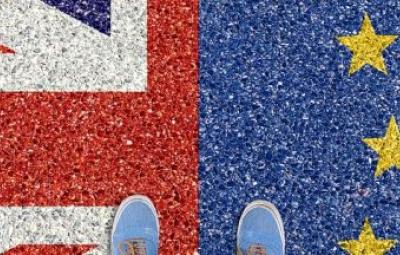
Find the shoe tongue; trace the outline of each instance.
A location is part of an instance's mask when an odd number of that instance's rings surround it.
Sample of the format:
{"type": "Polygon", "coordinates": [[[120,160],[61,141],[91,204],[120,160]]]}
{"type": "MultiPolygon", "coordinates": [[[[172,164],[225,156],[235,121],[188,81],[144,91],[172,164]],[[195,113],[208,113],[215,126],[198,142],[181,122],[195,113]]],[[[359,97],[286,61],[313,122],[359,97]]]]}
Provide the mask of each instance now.
{"type": "Polygon", "coordinates": [[[136,238],[138,239],[132,239],[126,240],[119,244],[119,249],[120,255],[146,255],[146,244],[144,239],[136,238]]]}
{"type": "Polygon", "coordinates": [[[247,252],[248,255],[268,255],[265,247],[261,245],[257,244],[253,244],[255,245],[250,245],[247,252]]]}

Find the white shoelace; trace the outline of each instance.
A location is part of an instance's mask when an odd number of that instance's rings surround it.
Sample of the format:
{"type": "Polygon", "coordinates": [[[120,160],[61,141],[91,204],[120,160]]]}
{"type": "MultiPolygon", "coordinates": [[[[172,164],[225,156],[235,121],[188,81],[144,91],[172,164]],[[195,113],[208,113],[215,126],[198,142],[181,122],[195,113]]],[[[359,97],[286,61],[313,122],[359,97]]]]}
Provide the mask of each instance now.
{"type": "Polygon", "coordinates": [[[254,244],[256,245],[251,245],[248,250],[247,253],[249,255],[267,255],[267,252],[265,247],[258,244],[254,244]]]}
{"type": "Polygon", "coordinates": [[[124,241],[121,243],[119,243],[118,248],[120,255],[146,255],[146,247],[145,240],[143,239],[131,239],[124,241]]]}

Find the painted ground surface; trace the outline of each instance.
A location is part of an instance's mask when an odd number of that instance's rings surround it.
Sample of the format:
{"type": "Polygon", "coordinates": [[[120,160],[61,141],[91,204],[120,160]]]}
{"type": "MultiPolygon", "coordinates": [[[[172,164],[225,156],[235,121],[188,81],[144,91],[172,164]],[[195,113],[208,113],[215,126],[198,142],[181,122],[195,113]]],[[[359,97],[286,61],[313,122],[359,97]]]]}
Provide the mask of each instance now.
{"type": "Polygon", "coordinates": [[[154,199],[161,221],[161,254],[186,254],[225,255],[234,253],[237,220],[245,204],[255,199],[265,199],[274,203],[282,214],[286,232],[287,254],[347,254],[396,254],[400,254],[400,247],[391,242],[400,236],[400,178],[396,168],[400,168],[399,94],[400,26],[400,5],[395,1],[286,1],[168,0],[7,0],[0,3],[0,172],[0,254],[108,254],[110,228],[116,206],[127,196],[139,193],[154,199]]]}
{"type": "Polygon", "coordinates": [[[198,245],[197,179],[198,143],[197,100],[198,96],[197,43],[197,1],[150,1],[120,0],[110,10],[110,1],[92,1],[72,0],[56,1],[22,0],[0,2],[0,17],[17,25],[3,28],[0,40],[2,45],[0,84],[5,92],[0,94],[0,253],[11,254],[108,254],[110,228],[115,208],[126,196],[139,193],[147,195],[154,201],[160,215],[161,231],[160,254],[193,254],[198,245]],[[13,87],[3,85],[4,79],[13,79],[16,84],[23,75],[24,87],[10,91],[13,87]],[[85,78],[98,76],[106,77],[101,85],[85,83],[85,78]],[[124,61],[139,53],[146,58],[132,65],[124,61]],[[51,62],[61,54],[69,58],[65,66],[51,62]],[[91,71],[81,76],[70,75],[77,65],[82,67],[82,72],[91,71]],[[46,79],[63,72],[68,81],[46,79]],[[125,72],[123,81],[117,78],[121,68],[125,72]],[[5,31],[22,28],[8,37],[5,31]],[[110,72],[112,79],[102,72],[110,72]],[[40,18],[47,19],[44,25],[40,18]],[[23,29],[19,24],[28,24],[23,29]],[[6,62],[13,66],[7,69],[6,62]],[[98,59],[102,56],[111,59],[98,59]],[[9,9],[17,11],[10,14],[9,9]],[[120,8],[123,2],[126,8],[120,8]]]}
{"type": "MultiPolygon", "coordinates": [[[[357,239],[366,217],[368,218],[377,238],[398,239],[400,232],[400,173],[393,166],[398,166],[398,131],[393,124],[392,135],[375,149],[387,149],[390,156],[379,155],[365,143],[362,139],[384,137],[391,117],[400,120],[399,81],[400,40],[394,41],[383,53],[387,74],[379,70],[377,64],[363,67],[349,76],[350,61],[355,56],[336,37],[358,34],[366,11],[369,16],[376,33],[382,35],[400,35],[400,4],[394,1],[211,1],[205,0],[200,2],[200,82],[201,94],[200,117],[200,243],[202,254],[232,254],[235,246],[236,223],[245,204],[256,198],[266,199],[276,204],[282,215],[286,232],[287,254],[346,254],[338,245],[339,241],[357,239]],[[390,161],[383,174],[375,178],[374,173],[378,163],[383,164],[390,161]]],[[[353,252],[348,254],[400,254],[400,245],[386,253],[353,252]]],[[[362,51],[362,45],[375,40],[372,36],[359,44],[353,51],[362,51]]],[[[373,52],[373,42],[360,59],[373,52]]]]}

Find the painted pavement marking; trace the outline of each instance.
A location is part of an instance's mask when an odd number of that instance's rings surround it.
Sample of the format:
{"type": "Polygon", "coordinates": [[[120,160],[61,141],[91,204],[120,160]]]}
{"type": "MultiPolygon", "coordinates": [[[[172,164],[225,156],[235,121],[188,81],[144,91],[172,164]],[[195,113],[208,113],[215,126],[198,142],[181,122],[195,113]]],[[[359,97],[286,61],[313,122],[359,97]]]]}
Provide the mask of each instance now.
{"type": "Polygon", "coordinates": [[[0,55],[0,90],[5,91],[144,91],[147,86],[147,0],[123,0],[113,1],[111,17],[112,17],[111,36],[106,35],[86,25],[53,7],[39,0],[3,0],[0,7],[0,18],[2,22],[0,26],[1,43],[13,49],[17,54],[0,55]]]}
{"type": "Polygon", "coordinates": [[[108,254],[110,242],[110,233],[116,208],[112,207],[76,207],[71,206],[67,207],[0,207],[0,240],[3,240],[0,244],[0,254],[21,244],[66,244],[75,245],[79,244],[86,245],[94,244],[98,246],[90,252],[84,253],[93,255],[108,254]]]}

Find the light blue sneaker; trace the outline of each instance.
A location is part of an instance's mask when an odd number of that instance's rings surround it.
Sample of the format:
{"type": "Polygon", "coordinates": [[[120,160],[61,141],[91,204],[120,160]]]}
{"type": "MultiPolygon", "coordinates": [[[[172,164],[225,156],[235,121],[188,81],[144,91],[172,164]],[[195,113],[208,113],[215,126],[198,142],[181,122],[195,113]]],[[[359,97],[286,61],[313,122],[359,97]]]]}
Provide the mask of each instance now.
{"type": "Polygon", "coordinates": [[[237,253],[241,255],[285,255],[285,239],[283,222],[279,213],[275,206],[267,201],[257,200],[248,205],[243,212],[239,221],[237,236],[237,253]]]}
{"type": "Polygon", "coordinates": [[[111,250],[113,255],[158,255],[159,235],[159,222],[156,210],[153,204],[149,198],[144,196],[136,195],[126,198],[121,204],[116,214],[114,221],[111,238],[111,250]]]}

